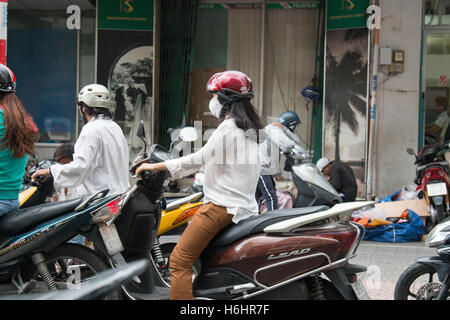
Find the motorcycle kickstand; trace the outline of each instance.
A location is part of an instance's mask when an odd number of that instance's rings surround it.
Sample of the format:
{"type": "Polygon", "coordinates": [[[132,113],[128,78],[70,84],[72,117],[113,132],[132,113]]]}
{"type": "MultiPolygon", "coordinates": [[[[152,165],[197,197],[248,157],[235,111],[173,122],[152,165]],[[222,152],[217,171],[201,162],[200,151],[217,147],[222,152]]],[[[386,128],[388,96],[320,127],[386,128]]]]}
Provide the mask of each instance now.
{"type": "Polygon", "coordinates": [[[12,283],[16,288],[18,295],[31,292],[36,286],[36,281],[34,280],[33,279],[26,283],[24,283],[19,271],[17,274],[17,281],[14,276],[11,280],[12,283]]]}

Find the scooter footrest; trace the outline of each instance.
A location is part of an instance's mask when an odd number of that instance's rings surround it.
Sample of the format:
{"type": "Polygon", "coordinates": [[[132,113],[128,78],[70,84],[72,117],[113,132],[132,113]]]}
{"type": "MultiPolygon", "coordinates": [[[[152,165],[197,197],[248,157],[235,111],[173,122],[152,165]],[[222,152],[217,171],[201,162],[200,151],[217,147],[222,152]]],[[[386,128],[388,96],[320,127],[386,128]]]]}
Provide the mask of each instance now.
{"type": "Polygon", "coordinates": [[[170,289],[168,288],[160,287],[156,287],[154,292],[152,293],[139,293],[129,292],[130,295],[134,298],[138,300],[169,300],[170,294],[170,289]]]}

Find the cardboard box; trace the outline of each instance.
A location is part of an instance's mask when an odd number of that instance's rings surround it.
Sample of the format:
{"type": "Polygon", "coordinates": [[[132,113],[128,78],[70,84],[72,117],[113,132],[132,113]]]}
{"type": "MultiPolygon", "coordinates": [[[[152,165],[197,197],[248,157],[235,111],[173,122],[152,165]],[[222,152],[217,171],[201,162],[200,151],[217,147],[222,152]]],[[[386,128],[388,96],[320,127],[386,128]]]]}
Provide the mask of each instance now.
{"type": "Polygon", "coordinates": [[[416,200],[408,200],[400,201],[384,202],[375,204],[375,208],[380,208],[385,210],[388,214],[388,218],[395,217],[399,217],[405,210],[409,209],[413,211],[421,217],[425,226],[425,221],[428,216],[429,218],[429,213],[427,205],[425,199],[418,199],[416,200]]]}

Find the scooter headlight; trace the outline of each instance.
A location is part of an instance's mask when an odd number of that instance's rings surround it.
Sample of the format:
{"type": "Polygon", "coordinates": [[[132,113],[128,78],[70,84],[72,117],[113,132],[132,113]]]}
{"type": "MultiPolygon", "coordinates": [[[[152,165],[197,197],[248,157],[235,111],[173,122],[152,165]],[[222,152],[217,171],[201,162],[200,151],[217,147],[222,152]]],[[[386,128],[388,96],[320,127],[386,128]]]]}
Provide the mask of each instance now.
{"type": "Polygon", "coordinates": [[[447,239],[450,235],[450,218],[448,218],[433,228],[431,232],[429,234],[426,241],[425,240],[425,245],[428,247],[436,247],[444,244],[447,239]]]}

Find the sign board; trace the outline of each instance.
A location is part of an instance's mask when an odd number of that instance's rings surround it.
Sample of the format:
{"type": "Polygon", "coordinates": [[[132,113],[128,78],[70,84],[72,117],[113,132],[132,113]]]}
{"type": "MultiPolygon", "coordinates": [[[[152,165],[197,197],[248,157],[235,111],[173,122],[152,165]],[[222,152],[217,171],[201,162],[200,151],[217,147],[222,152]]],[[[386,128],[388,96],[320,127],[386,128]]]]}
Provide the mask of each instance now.
{"type": "Polygon", "coordinates": [[[327,30],[339,29],[362,28],[367,26],[367,21],[366,10],[370,4],[370,0],[328,0],[327,3],[327,30]]]}
{"type": "Polygon", "coordinates": [[[98,8],[98,29],[134,30],[151,31],[153,30],[154,7],[154,0],[98,0],[97,4],[98,8]]]}

